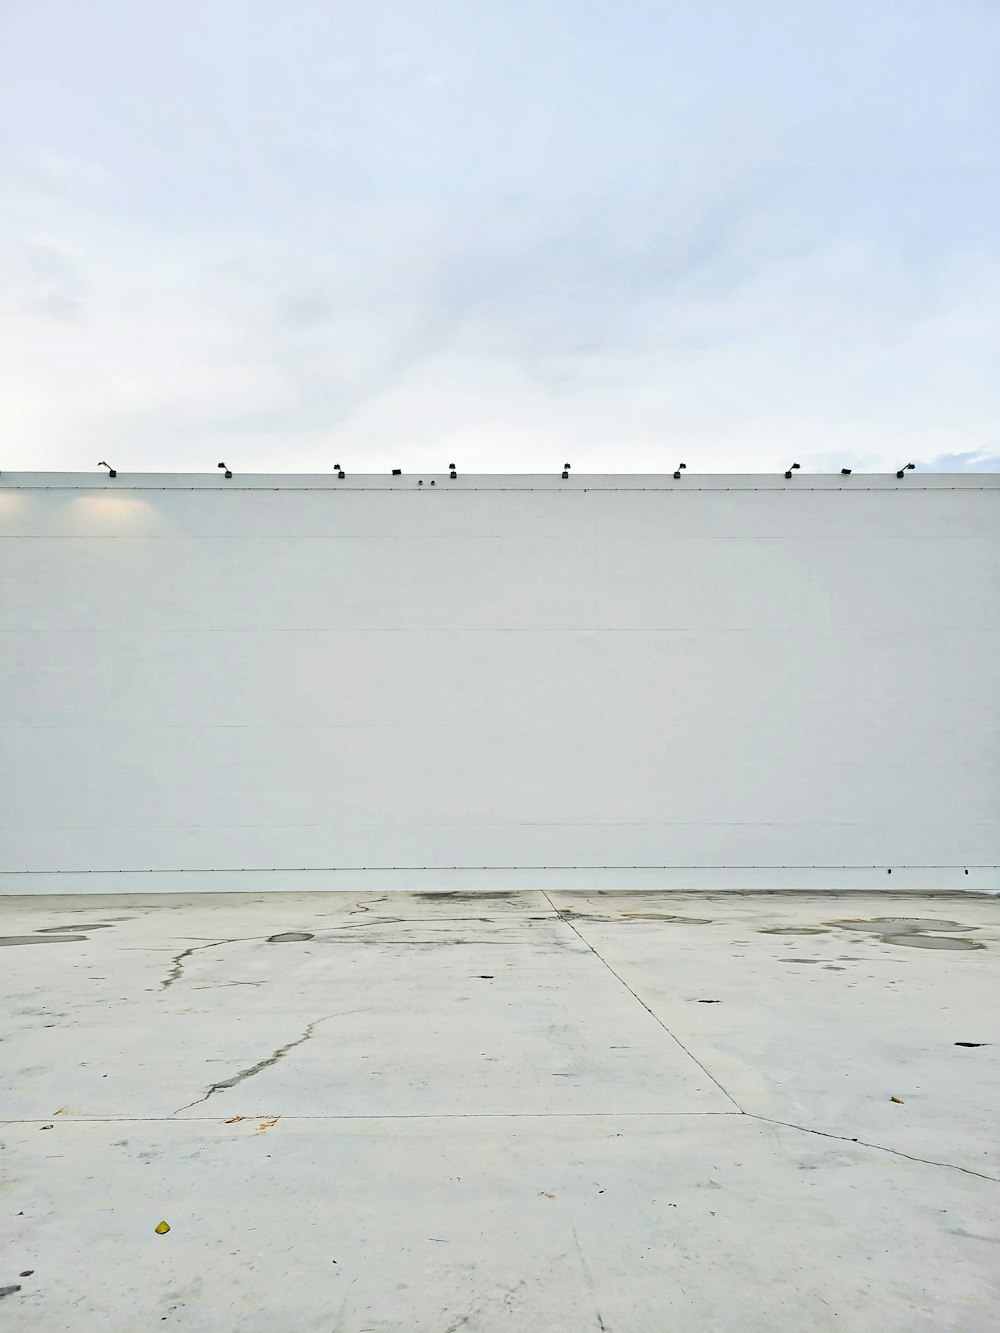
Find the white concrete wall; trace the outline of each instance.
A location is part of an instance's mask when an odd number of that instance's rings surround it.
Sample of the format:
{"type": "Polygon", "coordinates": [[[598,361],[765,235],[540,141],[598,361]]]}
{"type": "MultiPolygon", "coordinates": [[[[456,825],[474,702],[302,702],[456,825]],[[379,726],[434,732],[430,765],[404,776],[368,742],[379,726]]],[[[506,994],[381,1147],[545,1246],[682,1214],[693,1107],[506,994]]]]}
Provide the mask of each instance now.
{"type": "Polygon", "coordinates": [[[920,477],[614,477],[443,477],[361,478],[20,475],[0,475],[0,891],[405,886],[1000,887],[1000,476],[920,477]]]}

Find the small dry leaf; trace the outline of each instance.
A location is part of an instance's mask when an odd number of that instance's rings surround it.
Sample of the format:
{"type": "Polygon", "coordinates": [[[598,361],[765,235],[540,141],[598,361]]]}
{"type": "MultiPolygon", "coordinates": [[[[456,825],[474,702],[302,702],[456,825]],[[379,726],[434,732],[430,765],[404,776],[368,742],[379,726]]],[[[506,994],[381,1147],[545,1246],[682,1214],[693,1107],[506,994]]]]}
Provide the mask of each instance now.
{"type": "Polygon", "coordinates": [[[258,1127],[258,1132],[263,1132],[276,1124],[281,1117],[274,1117],[274,1118],[267,1120],[261,1122],[258,1127]]]}
{"type": "Polygon", "coordinates": [[[156,1234],[163,1235],[170,1231],[170,1225],[165,1221],[161,1221],[155,1228],[156,1234]]]}
{"type": "Polygon", "coordinates": [[[556,1195],[543,1190],[538,1192],[540,1197],[545,1197],[549,1199],[554,1199],[556,1195]]]}
{"type": "Polygon", "coordinates": [[[64,1115],[68,1113],[68,1107],[65,1106],[58,1109],[54,1114],[57,1115],[64,1115]]]}
{"type": "Polygon", "coordinates": [[[246,1118],[241,1115],[236,1115],[229,1118],[223,1123],[230,1124],[236,1123],[241,1121],[246,1118]]]}
{"type": "Polygon", "coordinates": [[[898,1104],[904,1104],[902,1099],[896,1096],[891,1096],[891,1102],[898,1104]]]}

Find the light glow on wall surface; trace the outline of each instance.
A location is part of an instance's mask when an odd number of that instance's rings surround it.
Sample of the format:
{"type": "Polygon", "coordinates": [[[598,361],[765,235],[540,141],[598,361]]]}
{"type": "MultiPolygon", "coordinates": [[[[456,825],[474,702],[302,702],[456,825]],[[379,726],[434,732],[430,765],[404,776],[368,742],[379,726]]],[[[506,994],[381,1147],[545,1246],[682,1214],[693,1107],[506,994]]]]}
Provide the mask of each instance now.
{"type": "Polygon", "coordinates": [[[109,535],[133,535],[150,527],[155,514],[154,508],[149,501],[135,496],[103,494],[74,497],[68,504],[67,525],[68,531],[109,535]]]}
{"type": "Polygon", "coordinates": [[[546,885],[702,887],[999,887],[1000,478],[809,482],[644,479],[578,478],[554,491],[528,478],[465,478],[440,502],[409,477],[333,492],[295,477],[220,490],[214,477],[125,482],[119,495],[62,481],[23,488],[0,476],[3,534],[0,687],[0,886],[8,891],[178,888],[546,885]]]}

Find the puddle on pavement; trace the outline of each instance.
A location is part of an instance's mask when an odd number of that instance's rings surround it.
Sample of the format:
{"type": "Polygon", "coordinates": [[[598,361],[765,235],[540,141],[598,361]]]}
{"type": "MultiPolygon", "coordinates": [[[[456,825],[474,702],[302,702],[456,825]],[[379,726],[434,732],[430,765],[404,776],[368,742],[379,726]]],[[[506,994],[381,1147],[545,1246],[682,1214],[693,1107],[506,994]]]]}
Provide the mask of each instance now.
{"type": "Polygon", "coordinates": [[[713,924],[713,919],[692,917],[651,911],[647,912],[630,911],[619,914],[622,919],[651,921],[662,921],[676,923],[697,924],[713,924]]]}
{"type": "Polygon", "coordinates": [[[314,934],[303,932],[284,932],[268,938],[267,942],[271,943],[290,942],[307,942],[314,939],[314,934]]]}
{"type": "Polygon", "coordinates": [[[759,928],[758,933],[778,935],[816,935],[829,933],[827,928],[821,926],[819,927],[777,927],[759,928]]]}
{"type": "Polygon", "coordinates": [[[878,936],[882,942],[909,947],[937,950],[964,951],[985,948],[984,943],[950,933],[978,929],[948,920],[886,917],[867,919],[845,919],[831,921],[825,924],[865,934],[878,936]]]}
{"type": "Polygon", "coordinates": [[[80,934],[62,934],[49,937],[36,935],[24,936],[0,936],[0,947],[39,944],[53,944],[65,942],[71,942],[86,941],[88,937],[80,934]]]}
{"type": "Polygon", "coordinates": [[[38,932],[39,934],[89,931],[98,929],[111,928],[111,923],[94,923],[92,924],[64,925],[39,928],[38,932]]]}

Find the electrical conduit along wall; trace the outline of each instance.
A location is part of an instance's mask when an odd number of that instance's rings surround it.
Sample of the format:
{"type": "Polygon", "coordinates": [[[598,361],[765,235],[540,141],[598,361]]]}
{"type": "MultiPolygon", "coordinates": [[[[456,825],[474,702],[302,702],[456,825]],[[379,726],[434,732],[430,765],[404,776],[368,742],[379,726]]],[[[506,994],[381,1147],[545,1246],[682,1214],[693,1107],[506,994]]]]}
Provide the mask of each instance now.
{"type": "Polygon", "coordinates": [[[599,477],[356,478],[0,476],[0,736],[0,891],[30,892],[419,887],[1000,888],[1000,477],[918,477],[905,478],[599,477]]]}

